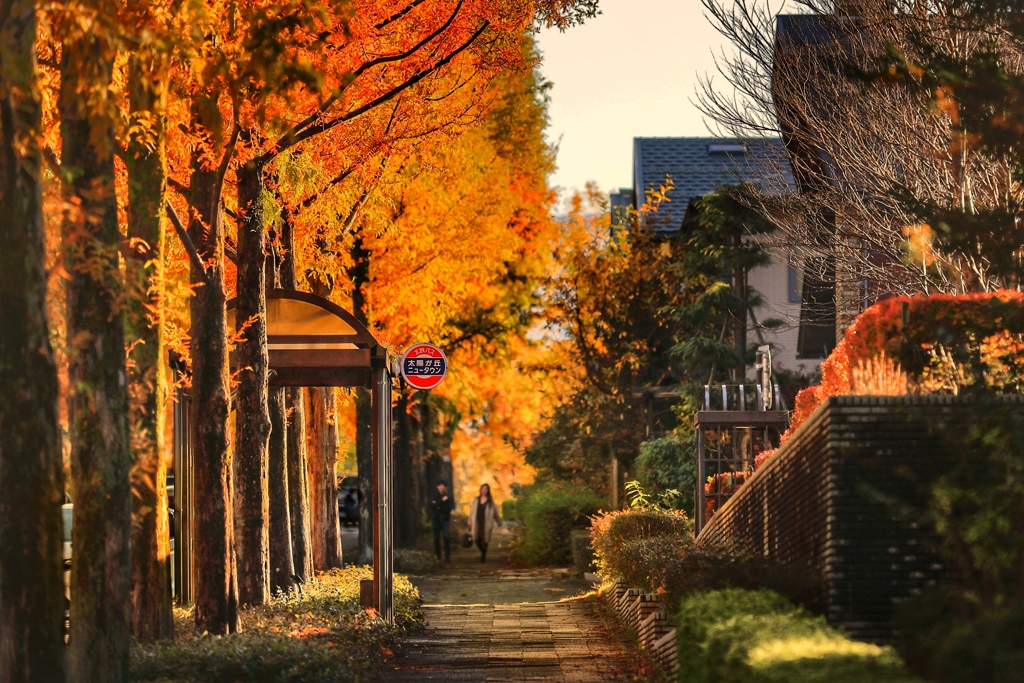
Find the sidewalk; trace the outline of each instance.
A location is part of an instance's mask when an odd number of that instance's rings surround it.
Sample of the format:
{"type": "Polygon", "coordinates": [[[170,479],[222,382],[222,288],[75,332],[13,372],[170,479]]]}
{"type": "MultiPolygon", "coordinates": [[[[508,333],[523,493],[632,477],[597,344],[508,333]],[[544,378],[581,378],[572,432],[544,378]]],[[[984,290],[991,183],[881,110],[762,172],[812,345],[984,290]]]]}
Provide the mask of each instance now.
{"type": "Polygon", "coordinates": [[[554,570],[513,570],[507,565],[509,534],[498,529],[486,564],[479,563],[479,551],[453,548],[453,560],[445,572],[427,577],[412,577],[425,602],[427,629],[406,639],[385,676],[387,683],[409,683],[423,681],[445,681],[449,683],[472,683],[490,681],[535,681],[575,683],[634,680],[629,662],[630,646],[608,631],[588,600],[561,600],[590,589],[589,583],[569,579],[565,573],[554,570]]]}

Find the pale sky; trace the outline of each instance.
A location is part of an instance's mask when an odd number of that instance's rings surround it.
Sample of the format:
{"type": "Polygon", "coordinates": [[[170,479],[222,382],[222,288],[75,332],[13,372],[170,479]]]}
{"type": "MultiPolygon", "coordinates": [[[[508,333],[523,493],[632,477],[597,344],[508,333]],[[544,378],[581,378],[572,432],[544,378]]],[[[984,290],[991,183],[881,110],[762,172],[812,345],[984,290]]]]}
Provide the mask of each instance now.
{"type": "Polygon", "coordinates": [[[569,192],[594,179],[604,191],[632,185],[632,138],[654,136],[705,136],[710,134],[693,102],[698,74],[714,74],[713,52],[718,54],[725,40],[706,21],[700,0],[600,0],[601,16],[561,33],[554,29],[541,32],[538,43],[543,54],[542,74],[554,84],[551,94],[549,140],[559,143],[558,168],[551,183],[569,192]]]}

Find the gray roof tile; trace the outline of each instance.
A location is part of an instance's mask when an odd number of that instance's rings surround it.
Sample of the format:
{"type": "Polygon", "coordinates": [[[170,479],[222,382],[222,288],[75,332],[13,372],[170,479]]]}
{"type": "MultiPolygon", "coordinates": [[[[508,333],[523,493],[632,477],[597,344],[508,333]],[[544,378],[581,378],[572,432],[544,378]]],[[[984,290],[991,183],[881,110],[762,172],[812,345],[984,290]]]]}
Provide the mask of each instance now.
{"type": "Polygon", "coordinates": [[[724,185],[733,185],[743,182],[759,185],[765,191],[777,193],[793,191],[794,185],[785,151],[777,139],[748,140],[745,145],[742,141],[713,138],[634,138],[634,192],[638,202],[643,203],[645,190],[658,188],[665,183],[666,176],[670,176],[674,187],[668,194],[669,202],[661,206],[654,221],[658,230],[676,230],[681,224],[689,202],[714,191],[724,185]]]}

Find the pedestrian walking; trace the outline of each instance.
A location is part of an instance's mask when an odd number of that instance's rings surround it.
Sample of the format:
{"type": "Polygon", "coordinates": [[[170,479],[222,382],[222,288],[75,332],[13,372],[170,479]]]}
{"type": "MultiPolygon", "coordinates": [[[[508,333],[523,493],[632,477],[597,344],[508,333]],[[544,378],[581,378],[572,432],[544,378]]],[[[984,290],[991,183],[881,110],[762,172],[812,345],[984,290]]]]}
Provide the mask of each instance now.
{"type": "Polygon", "coordinates": [[[469,519],[471,536],[481,552],[481,563],[485,563],[487,551],[494,525],[503,526],[497,507],[490,493],[490,488],[488,484],[483,484],[480,488],[480,494],[472,501],[469,519]]]}
{"type": "Polygon", "coordinates": [[[441,559],[441,541],[443,537],[444,562],[450,562],[450,515],[455,506],[453,498],[447,491],[446,481],[439,480],[436,485],[436,491],[430,502],[431,516],[435,553],[438,559],[441,559]]]}

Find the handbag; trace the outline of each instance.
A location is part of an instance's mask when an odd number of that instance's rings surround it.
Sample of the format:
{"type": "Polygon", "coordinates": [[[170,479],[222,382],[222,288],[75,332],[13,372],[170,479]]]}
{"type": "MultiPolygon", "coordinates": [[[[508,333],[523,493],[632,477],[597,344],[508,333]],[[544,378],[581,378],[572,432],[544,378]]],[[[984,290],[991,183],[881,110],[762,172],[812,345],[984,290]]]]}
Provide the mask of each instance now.
{"type": "Polygon", "coordinates": [[[472,547],[473,543],[471,534],[467,532],[463,536],[461,542],[462,548],[468,548],[472,547]]]}

